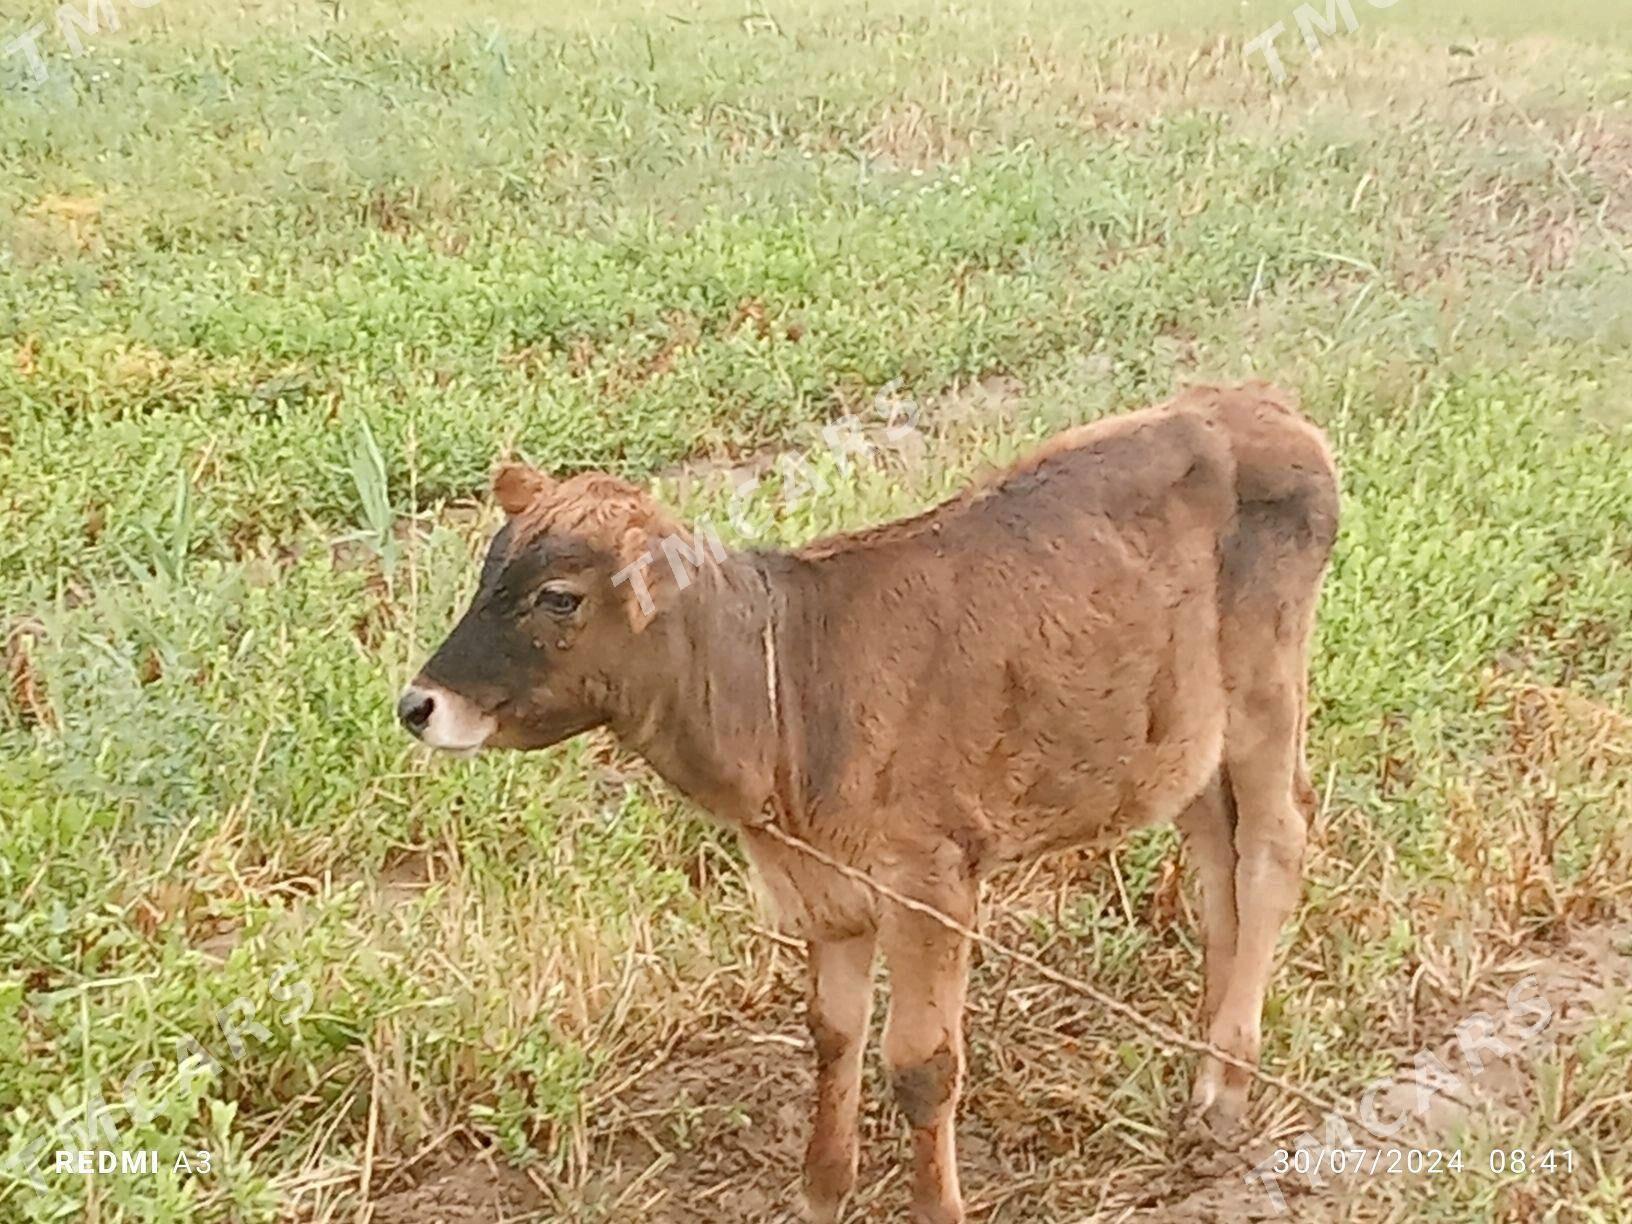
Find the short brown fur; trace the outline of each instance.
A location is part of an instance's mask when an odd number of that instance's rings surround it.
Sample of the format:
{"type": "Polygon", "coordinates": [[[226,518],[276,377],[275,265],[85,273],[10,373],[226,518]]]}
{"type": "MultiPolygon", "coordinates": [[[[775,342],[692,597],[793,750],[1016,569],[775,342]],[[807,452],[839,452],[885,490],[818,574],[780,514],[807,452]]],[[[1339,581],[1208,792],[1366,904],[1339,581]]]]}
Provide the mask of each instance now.
{"type": "MultiPolygon", "coordinates": [[[[1065,432],[1001,475],[917,517],[791,550],[709,555],[687,534],[691,568],[667,565],[659,536],[683,530],[641,491],[597,473],[554,484],[500,475],[513,530],[500,569],[423,676],[498,720],[494,743],[534,748],[601,722],[679,789],[740,830],[772,909],[811,949],[810,1021],[819,1056],[817,1101],[806,1171],[807,1215],[835,1221],[855,1179],[857,1111],[875,948],[881,949],[893,984],[884,1051],[913,1140],[913,1218],[937,1224],[962,1220],[952,1125],[964,1065],[961,1020],[968,951],[962,938],[775,841],[760,830],[766,820],[965,924],[975,921],[982,876],[1053,850],[1113,839],[1154,821],[1177,820],[1201,884],[1205,1036],[1240,1059],[1258,1058],[1262,1002],[1279,932],[1298,897],[1310,790],[1303,758],[1307,655],[1316,598],[1338,524],[1336,473],[1324,439],[1273,386],[1192,389],[1163,405],[1065,432]],[[513,588],[544,580],[572,583],[583,605],[543,626],[513,588]],[[627,565],[650,552],[648,609],[634,616],[627,565]],[[509,659],[502,675],[471,659],[509,659]]],[[[1209,1059],[1197,1071],[1191,1106],[1212,1129],[1235,1127],[1246,1103],[1246,1075],[1209,1059]]]]}

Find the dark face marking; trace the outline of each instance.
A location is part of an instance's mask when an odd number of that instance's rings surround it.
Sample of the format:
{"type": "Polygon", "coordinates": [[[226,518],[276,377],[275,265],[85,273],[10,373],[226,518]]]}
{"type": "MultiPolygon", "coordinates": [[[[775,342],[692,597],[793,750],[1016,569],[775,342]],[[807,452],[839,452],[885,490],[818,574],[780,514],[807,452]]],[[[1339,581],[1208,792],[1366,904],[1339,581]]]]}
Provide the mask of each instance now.
{"type": "Polygon", "coordinates": [[[628,629],[610,581],[611,559],[580,538],[542,533],[530,539],[518,538],[518,526],[512,521],[499,530],[489,546],[473,602],[422,670],[425,680],[462,697],[498,721],[498,730],[489,742],[495,746],[530,748],[547,746],[605,721],[603,661],[617,658],[616,638],[628,629]]]}

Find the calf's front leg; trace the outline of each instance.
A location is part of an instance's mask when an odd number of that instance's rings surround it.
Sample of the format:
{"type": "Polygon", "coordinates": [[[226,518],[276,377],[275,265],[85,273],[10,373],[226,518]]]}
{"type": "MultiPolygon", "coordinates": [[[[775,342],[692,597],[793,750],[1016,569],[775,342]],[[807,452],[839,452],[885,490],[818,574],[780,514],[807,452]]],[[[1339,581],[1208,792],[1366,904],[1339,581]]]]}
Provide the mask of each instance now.
{"type": "MultiPolygon", "coordinates": [[[[896,1101],[910,1128],[913,1148],[912,1217],[914,1224],[960,1224],[965,1219],[956,1164],[954,1119],[964,1065],[962,1018],[968,966],[968,940],[921,914],[897,909],[887,918],[883,933],[883,951],[891,982],[891,998],[884,1038],[884,1052],[896,1101]]],[[[952,909],[950,916],[968,925],[974,917],[972,903],[952,909]]]]}
{"type": "Polygon", "coordinates": [[[857,1119],[862,1065],[872,1001],[872,974],[876,935],[871,931],[848,939],[811,941],[809,945],[810,988],[808,1021],[817,1057],[816,1105],[805,1164],[804,1183],[807,1218],[814,1224],[835,1224],[855,1183],[858,1153],[857,1119]]]}

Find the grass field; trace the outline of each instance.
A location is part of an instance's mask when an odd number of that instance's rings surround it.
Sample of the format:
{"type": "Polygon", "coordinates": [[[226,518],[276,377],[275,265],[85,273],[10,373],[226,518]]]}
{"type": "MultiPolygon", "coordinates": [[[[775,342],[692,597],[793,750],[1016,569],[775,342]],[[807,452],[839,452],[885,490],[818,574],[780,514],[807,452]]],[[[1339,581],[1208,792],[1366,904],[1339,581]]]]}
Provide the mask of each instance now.
{"type": "MultiPolygon", "coordinates": [[[[0,1220],[772,1220],[793,1197],[808,1081],[799,954],[760,927],[735,845],[595,736],[540,756],[428,761],[394,726],[391,701],[473,584],[489,465],[508,448],[557,471],[606,466],[724,524],[724,465],[777,450],[812,455],[819,482],[766,480],[732,519],[739,539],[787,543],[920,508],[1063,425],[1165,397],[1186,382],[1264,376],[1290,385],[1333,438],[1345,476],[1345,526],[1321,610],[1310,752],[1321,796],[1305,896],[1269,999],[1267,1064],[1323,1093],[1353,1098],[1535,974],[1553,1017],[1545,1043],[1513,1054],[1411,1123],[1404,1139],[1467,1152],[1466,1172],[1283,1183],[1301,1217],[1632,1221],[1632,20],[1622,5],[1366,4],[1311,57],[1286,5],[1187,3],[1144,16],[1093,3],[504,5],[111,0],[121,28],[65,39],[48,4],[3,0],[0,47],[42,19],[43,82],[18,53],[0,59],[0,1220]],[[911,422],[905,442],[845,467],[824,454],[819,427],[842,416],[911,422]],[[56,1148],[156,1149],[159,1176],[53,1173],[56,1148]],[[1489,1151],[1569,1148],[1573,1166],[1491,1173],[1489,1151]],[[1279,19],[1285,81],[1241,46],[1279,19]],[[209,1173],[173,1167],[205,1150],[209,1173]]],[[[963,1144],[974,1220],[1245,1219],[1265,1202],[1235,1164],[1200,1161],[1172,1134],[1190,1063],[991,956],[976,964],[963,1144]]],[[[989,931],[1187,1030],[1201,973],[1171,831],[1154,830],[1109,855],[1068,857],[992,887],[989,931]]],[[[859,1219],[900,1216],[902,1133],[873,1064],[859,1219]]],[[[1261,1091],[1254,1120],[1269,1147],[1314,1122],[1300,1104],[1261,1091]]]]}

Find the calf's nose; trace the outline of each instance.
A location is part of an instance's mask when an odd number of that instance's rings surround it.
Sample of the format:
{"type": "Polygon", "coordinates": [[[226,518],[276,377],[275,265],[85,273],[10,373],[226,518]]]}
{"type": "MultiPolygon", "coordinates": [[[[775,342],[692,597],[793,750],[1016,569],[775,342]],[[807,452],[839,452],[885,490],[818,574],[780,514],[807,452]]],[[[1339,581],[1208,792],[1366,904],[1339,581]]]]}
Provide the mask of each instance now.
{"type": "Polygon", "coordinates": [[[399,719],[406,729],[417,737],[422,736],[431,718],[435,704],[435,699],[431,694],[415,688],[408,688],[400,698],[397,704],[397,711],[399,719]]]}

